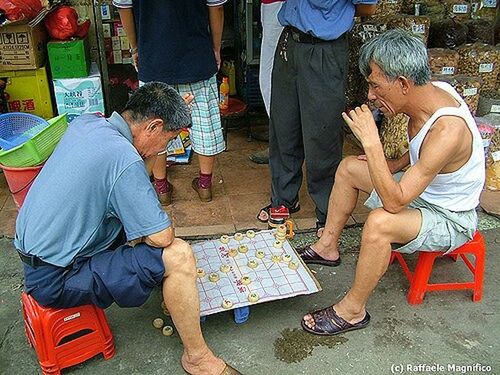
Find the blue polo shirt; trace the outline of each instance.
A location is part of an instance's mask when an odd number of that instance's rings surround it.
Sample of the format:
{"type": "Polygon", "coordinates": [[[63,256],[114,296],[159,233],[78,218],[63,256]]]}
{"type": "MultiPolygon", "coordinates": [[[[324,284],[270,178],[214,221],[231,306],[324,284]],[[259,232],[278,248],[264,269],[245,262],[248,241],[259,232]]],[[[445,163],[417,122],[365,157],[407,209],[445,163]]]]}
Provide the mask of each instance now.
{"type": "Polygon", "coordinates": [[[153,234],[165,229],[171,225],[170,219],[162,209],[145,168],[143,160],[133,145],[129,126],[119,114],[115,113],[108,119],[92,115],[83,115],[73,121],[53,153],[44,166],[29,191],[17,218],[14,246],[23,253],[37,256],[44,261],[60,267],[65,267],[78,257],[88,257],[108,249],[123,228],[129,240],[153,234]]]}
{"type": "Polygon", "coordinates": [[[286,0],[278,13],[278,20],[284,26],[292,26],[304,32],[324,40],[335,40],[354,26],[355,5],[360,4],[376,4],[378,0],[286,0]]]}
{"type": "Polygon", "coordinates": [[[138,77],[141,82],[159,81],[171,84],[193,83],[211,78],[217,72],[217,68],[209,26],[208,6],[218,6],[223,4],[228,0],[166,0],[158,1],[128,0],[112,0],[115,6],[121,8],[133,8],[138,46],[138,77]]]}

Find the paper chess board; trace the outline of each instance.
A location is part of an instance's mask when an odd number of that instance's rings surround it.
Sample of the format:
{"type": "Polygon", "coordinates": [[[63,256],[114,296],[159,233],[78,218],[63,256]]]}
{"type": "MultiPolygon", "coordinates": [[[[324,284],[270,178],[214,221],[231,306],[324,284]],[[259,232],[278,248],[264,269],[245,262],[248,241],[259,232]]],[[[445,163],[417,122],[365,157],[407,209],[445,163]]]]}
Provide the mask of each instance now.
{"type": "Polygon", "coordinates": [[[231,309],[274,300],[287,298],[299,295],[315,293],[321,290],[320,286],[288,241],[284,241],[281,249],[273,246],[275,242],[274,230],[255,232],[255,238],[243,237],[242,241],[236,241],[233,237],[229,237],[229,243],[224,244],[218,239],[196,243],[192,245],[199,269],[203,269],[204,276],[197,278],[201,310],[201,316],[204,316],[231,309]],[[245,253],[238,252],[234,257],[229,255],[231,249],[237,249],[242,245],[246,245],[249,250],[245,253]],[[217,273],[219,278],[216,282],[210,281],[209,277],[211,273],[217,273]],[[258,295],[258,300],[254,302],[249,301],[249,294],[258,295]],[[231,268],[227,273],[221,271],[221,265],[227,265],[231,268]],[[252,260],[257,262],[257,268],[251,268],[248,264],[252,260]],[[243,284],[242,280],[245,276],[251,280],[247,286],[243,284]],[[290,269],[289,264],[290,260],[299,267],[296,269],[290,269]],[[258,258],[255,253],[260,250],[264,252],[263,258],[258,258]],[[223,307],[223,300],[230,301],[231,307],[223,307]]]}

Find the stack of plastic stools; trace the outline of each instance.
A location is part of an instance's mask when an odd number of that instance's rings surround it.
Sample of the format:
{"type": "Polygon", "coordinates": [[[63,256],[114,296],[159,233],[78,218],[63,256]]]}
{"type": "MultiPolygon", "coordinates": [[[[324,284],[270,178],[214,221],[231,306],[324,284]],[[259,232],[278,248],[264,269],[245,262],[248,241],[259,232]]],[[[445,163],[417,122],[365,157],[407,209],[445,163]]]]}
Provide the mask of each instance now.
{"type": "Polygon", "coordinates": [[[432,252],[420,251],[415,269],[413,273],[410,270],[402,255],[396,251],[392,251],[390,263],[397,259],[401,266],[410,283],[410,286],[407,298],[409,304],[421,304],[427,291],[433,291],[460,290],[466,289],[470,289],[474,292],[472,298],[474,302],[480,301],[482,297],[483,283],[485,263],[485,243],[483,238],[478,230],[474,235],[473,239],[446,255],[452,257],[455,261],[460,257],[473,275],[473,281],[469,282],[437,283],[430,284],[429,281],[435,259],[444,255],[444,252],[432,252]],[[473,264],[466,255],[473,255],[475,259],[473,264]]]}
{"type": "Polygon", "coordinates": [[[111,359],[115,353],[114,341],[104,311],[94,305],[86,305],[64,309],[45,308],[41,306],[30,296],[22,292],[22,307],[27,338],[30,344],[35,350],[44,375],[60,374],[62,369],[78,364],[98,354],[102,353],[105,359],[111,359]]]}

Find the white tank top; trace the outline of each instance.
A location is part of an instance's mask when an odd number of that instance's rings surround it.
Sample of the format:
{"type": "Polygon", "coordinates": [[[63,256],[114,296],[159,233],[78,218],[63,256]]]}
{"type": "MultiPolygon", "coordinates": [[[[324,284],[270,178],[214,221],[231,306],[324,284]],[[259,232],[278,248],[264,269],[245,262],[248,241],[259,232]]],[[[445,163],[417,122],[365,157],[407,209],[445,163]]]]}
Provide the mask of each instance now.
{"type": "Polygon", "coordinates": [[[479,203],[479,197],[483,187],[485,178],[485,160],[481,136],[479,132],[476,124],[465,102],[455,90],[452,86],[444,82],[433,82],[434,85],[444,90],[450,94],[460,103],[460,107],[444,107],[437,110],[429,119],[409,143],[410,163],[413,166],[419,158],[419,154],[422,143],[431,127],[440,116],[454,116],[462,118],[466,123],[472,135],[472,152],[469,160],[459,169],[453,173],[438,174],[420,196],[421,198],[430,203],[449,210],[457,212],[470,210],[476,208],[479,203]]]}

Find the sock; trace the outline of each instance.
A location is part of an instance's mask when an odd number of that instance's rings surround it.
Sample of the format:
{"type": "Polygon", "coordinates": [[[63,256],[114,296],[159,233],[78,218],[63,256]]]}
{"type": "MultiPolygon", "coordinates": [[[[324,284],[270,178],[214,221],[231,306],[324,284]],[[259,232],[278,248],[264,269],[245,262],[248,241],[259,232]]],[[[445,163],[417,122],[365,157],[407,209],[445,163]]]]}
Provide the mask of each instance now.
{"type": "Polygon", "coordinates": [[[199,186],[202,188],[206,189],[211,187],[212,185],[212,174],[205,174],[200,171],[199,174],[199,186]]]}
{"type": "Polygon", "coordinates": [[[167,193],[169,190],[169,185],[167,181],[167,178],[161,179],[154,178],[154,186],[156,191],[161,194],[167,193]]]}

